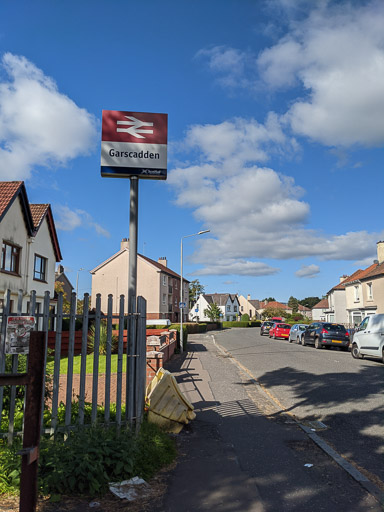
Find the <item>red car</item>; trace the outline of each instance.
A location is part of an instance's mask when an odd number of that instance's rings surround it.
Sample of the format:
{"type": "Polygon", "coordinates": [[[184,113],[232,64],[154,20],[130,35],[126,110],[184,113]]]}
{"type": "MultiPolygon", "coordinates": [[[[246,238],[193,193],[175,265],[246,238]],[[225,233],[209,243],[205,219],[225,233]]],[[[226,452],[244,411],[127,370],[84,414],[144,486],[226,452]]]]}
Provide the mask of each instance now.
{"type": "Polygon", "coordinates": [[[278,338],[284,338],[288,339],[290,330],[291,329],[291,325],[282,323],[275,323],[272,327],[269,332],[269,336],[271,339],[271,337],[275,339],[278,338]]]}

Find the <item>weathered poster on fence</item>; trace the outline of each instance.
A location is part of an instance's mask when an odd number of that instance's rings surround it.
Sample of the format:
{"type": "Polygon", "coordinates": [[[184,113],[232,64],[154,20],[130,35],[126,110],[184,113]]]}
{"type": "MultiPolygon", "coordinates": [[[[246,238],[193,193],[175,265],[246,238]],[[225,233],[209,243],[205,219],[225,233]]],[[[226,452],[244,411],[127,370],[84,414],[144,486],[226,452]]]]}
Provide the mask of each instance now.
{"type": "Polygon", "coordinates": [[[30,331],[34,329],[35,323],[35,317],[31,316],[9,316],[7,322],[7,326],[5,344],[5,354],[28,354],[29,352],[30,331]]]}

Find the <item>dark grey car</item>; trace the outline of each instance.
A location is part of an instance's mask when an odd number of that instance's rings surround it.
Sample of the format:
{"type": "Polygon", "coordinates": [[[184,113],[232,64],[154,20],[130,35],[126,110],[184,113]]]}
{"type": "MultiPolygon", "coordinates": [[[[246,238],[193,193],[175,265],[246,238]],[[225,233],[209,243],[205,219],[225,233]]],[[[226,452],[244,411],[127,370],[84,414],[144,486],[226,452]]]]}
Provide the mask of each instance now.
{"type": "Polygon", "coordinates": [[[275,322],[269,321],[263,321],[260,327],[260,334],[263,335],[269,335],[269,332],[272,327],[274,323],[275,322]]]}
{"type": "Polygon", "coordinates": [[[302,335],[302,345],[313,344],[317,350],[325,347],[336,346],[347,352],[350,342],[349,334],[343,325],[334,323],[324,322],[314,322],[308,326],[302,335]]]}

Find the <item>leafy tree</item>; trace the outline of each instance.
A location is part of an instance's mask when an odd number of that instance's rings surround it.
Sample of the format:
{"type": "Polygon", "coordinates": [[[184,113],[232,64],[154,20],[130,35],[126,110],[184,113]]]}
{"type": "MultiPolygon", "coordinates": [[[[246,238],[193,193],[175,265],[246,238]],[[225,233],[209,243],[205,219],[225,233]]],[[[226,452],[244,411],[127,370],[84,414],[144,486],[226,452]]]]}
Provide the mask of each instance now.
{"type": "Polygon", "coordinates": [[[263,302],[275,302],[276,300],[274,297],[271,297],[263,299],[262,303],[263,302]]]}
{"type": "Polygon", "coordinates": [[[241,317],[241,321],[250,321],[250,318],[248,314],[246,313],[244,314],[242,314],[241,317]]]}
{"type": "Polygon", "coordinates": [[[55,281],[54,289],[57,294],[62,293],[63,293],[63,313],[68,314],[70,313],[70,303],[67,298],[67,294],[65,293],[64,292],[63,283],[59,281],[55,281]]]}
{"type": "Polygon", "coordinates": [[[263,319],[267,318],[278,317],[285,317],[286,315],[285,311],[279,308],[269,307],[267,306],[262,313],[262,317],[263,319]]]}
{"type": "Polygon", "coordinates": [[[189,297],[190,307],[192,307],[192,304],[195,303],[199,295],[203,293],[204,293],[205,286],[201,285],[198,279],[194,279],[196,280],[191,281],[189,285],[189,297]]]}
{"type": "Polygon", "coordinates": [[[299,301],[295,297],[291,296],[288,301],[288,306],[291,310],[292,308],[292,313],[297,313],[299,306],[299,301]]]}
{"type": "Polygon", "coordinates": [[[204,311],[204,315],[209,317],[208,318],[212,321],[216,321],[220,319],[220,317],[221,311],[219,307],[216,303],[211,303],[204,311]]]}
{"type": "Polygon", "coordinates": [[[308,297],[299,301],[299,304],[310,309],[312,309],[321,299],[318,297],[308,297]]]}

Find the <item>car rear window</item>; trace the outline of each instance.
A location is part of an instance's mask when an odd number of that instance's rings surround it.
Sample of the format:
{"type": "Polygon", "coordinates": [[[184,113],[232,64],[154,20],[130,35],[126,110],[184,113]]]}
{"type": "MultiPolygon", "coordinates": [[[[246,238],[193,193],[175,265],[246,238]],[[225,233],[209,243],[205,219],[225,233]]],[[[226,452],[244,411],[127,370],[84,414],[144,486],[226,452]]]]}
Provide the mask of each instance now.
{"type": "Polygon", "coordinates": [[[277,324],[277,328],[287,329],[291,329],[291,325],[287,324],[277,324]]]}
{"type": "Polygon", "coordinates": [[[305,330],[307,326],[303,325],[300,325],[299,328],[299,330],[304,331],[305,330]]]}
{"type": "Polygon", "coordinates": [[[342,332],[346,332],[346,330],[344,326],[340,324],[336,324],[326,323],[327,324],[323,324],[323,328],[329,331],[335,331],[342,332]]]}

